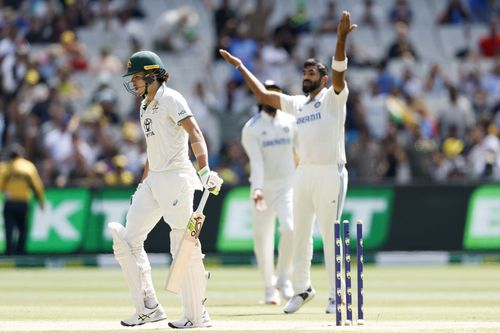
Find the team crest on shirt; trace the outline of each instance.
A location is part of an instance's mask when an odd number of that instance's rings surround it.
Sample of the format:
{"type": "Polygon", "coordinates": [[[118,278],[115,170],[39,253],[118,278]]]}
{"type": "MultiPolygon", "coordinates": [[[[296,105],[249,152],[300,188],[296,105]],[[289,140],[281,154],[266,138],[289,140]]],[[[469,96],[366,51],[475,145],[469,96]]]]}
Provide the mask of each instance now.
{"type": "Polygon", "coordinates": [[[152,122],[151,118],[145,118],[143,122],[143,124],[145,132],[146,137],[154,136],[155,134],[153,130],[152,129],[152,122]]]}
{"type": "Polygon", "coordinates": [[[283,127],[283,131],[286,133],[289,133],[289,129],[290,130],[288,126],[284,126],[286,127],[283,127]]]}
{"type": "Polygon", "coordinates": [[[319,108],[321,106],[321,102],[319,101],[315,103],[314,106],[315,108],[319,108]]]}

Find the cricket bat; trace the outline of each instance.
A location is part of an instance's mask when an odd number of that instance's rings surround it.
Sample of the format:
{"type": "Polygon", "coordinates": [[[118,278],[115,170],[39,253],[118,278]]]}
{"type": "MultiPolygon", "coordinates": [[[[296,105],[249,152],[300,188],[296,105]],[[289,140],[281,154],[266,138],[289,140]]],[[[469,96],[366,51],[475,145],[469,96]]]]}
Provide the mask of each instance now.
{"type": "Polygon", "coordinates": [[[185,232],[171,265],[168,277],[166,282],[165,289],[172,292],[177,293],[180,291],[190,260],[191,255],[194,248],[197,244],[199,235],[205,219],[203,212],[207,200],[210,193],[208,190],[204,190],[204,191],[197,209],[192,213],[185,232]]]}

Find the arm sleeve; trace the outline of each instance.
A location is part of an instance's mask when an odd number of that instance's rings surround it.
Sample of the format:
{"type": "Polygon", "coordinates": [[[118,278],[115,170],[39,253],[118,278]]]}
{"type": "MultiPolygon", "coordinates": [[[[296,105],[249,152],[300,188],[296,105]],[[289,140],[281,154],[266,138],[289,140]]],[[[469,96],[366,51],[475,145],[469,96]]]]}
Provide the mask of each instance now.
{"type": "Polygon", "coordinates": [[[347,86],[347,82],[344,81],[344,88],[341,92],[337,94],[334,90],[333,85],[329,87],[327,92],[329,101],[331,103],[334,105],[342,105],[346,103],[348,98],[349,90],[347,86]]]}
{"type": "Polygon", "coordinates": [[[281,110],[289,114],[295,115],[295,100],[293,96],[288,95],[284,94],[280,94],[280,98],[281,110]]]}
{"type": "Polygon", "coordinates": [[[192,112],[189,107],[185,99],[181,94],[177,96],[173,96],[169,97],[168,105],[168,109],[169,115],[175,123],[179,124],[179,122],[188,117],[193,116],[192,112]]]}
{"type": "Polygon", "coordinates": [[[37,198],[40,202],[44,202],[45,200],[44,187],[41,179],[35,166],[33,164],[31,168],[31,170],[29,174],[31,181],[32,186],[37,198]]]}
{"type": "Polygon", "coordinates": [[[242,132],[242,144],[248,156],[250,161],[251,172],[250,178],[250,182],[252,186],[252,190],[257,188],[262,189],[264,176],[264,163],[263,159],[262,152],[259,145],[258,138],[254,135],[249,127],[245,126],[242,132]]]}
{"type": "Polygon", "coordinates": [[[6,174],[6,168],[4,163],[0,163],[0,191],[2,191],[4,190],[4,186],[6,174]]]}

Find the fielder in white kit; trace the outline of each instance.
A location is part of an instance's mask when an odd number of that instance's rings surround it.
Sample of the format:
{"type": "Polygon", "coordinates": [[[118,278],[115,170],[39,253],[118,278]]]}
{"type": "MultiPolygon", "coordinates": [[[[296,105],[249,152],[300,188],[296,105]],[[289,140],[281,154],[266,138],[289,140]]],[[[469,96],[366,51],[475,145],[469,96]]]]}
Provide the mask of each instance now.
{"type": "MultiPolygon", "coordinates": [[[[133,299],[136,311],[132,316],[120,322],[125,326],[134,326],[166,319],[166,315],[156,296],[151,277],[151,267],[143,245],[148,234],[162,217],[171,226],[170,239],[170,250],[173,255],[181,241],[192,211],[194,191],[204,188],[215,194],[219,192],[222,181],[217,174],[209,169],[207,149],[204,138],[183,96],[166,85],[169,76],[160,58],[155,53],[148,51],[140,51],[130,56],[127,73],[123,76],[133,76],[126,84],[127,90],[137,96],[143,98],[140,108],[140,120],[147,144],[147,159],[142,180],[132,198],[132,202],[127,214],[125,227],[115,221],[108,225],[113,238],[113,249],[115,257],[121,267],[133,299]],[[200,166],[199,179],[188,155],[188,140],[200,166]]],[[[184,284],[181,289],[183,316],[180,320],[169,322],[169,326],[176,328],[185,328],[210,326],[210,319],[203,305],[205,297],[206,281],[201,246],[197,246],[193,252],[184,284]]]]}
{"type": "Polygon", "coordinates": [[[337,45],[332,62],[333,86],[326,88],[329,79],[326,67],[314,59],[309,59],[304,63],[303,78],[303,90],[306,95],[291,96],[268,91],[244,65],[241,61],[224,50],[220,50],[221,56],[241,72],[248,86],[261,102],[289,113],[295,116],[298,131],[300,160],[295,177],[293,205],[294,225],[293,286],[295,294],[284,307],[284,313],[294,313],[304,304],[312,299],[316,293],[311,284],[310,268],[313,251],[312,242],[313,221],[316,216],[323,242],[325,262],[330,284],[329,298],[326,313],[335,313],[334,221],[340,219],[347,188],[347,178],[344,136],[344,126],[346,114],[346,103],[348,95],[348,89],[344,79],[344,73],[347,68],[347,59],[345,53],[345,45],[348,34],[358,26],[350,23],[350,14],[344,10],[337,29],[337,45]]]}
{"type": "MultiPolygon", "coordinates": [[[[253,216],[254,250],[260,272],[264,281],[265,288],[264,303],[269,304],[280,304],[280,292],[283,299],[288,300],[294,295],[291,282],[293,245],[293,178],[295,171],[294,150],[297,145],[297,132],[294,117],[281,111],[266,105],[259,105],[259,113],[250,119],[245,125],[242,131],[242,144],[250,160],[251,172],[250,176],[251,190],[251,196],[254,203],[252,212],[253,216]],[[276,267],[276,276],[274,272],[274,240],[276,215],[279,219],[279,231],[280,239],[278,247],[278,255],[276,267]]],[[[281,92],[281,88],[273,81],[267,80],[264,85],[267,90],[281,92]]]]}

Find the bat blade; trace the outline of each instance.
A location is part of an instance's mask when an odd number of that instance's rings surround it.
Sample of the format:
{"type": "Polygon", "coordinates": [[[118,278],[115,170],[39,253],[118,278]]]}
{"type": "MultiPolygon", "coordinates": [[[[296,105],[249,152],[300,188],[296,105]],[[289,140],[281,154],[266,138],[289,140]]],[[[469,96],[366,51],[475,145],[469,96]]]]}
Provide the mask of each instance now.
{"type": "Polygon", "coordinates": [[[166,290],[176,293],[180,291],[184,277],[188,268],[192,252],[195,246],[199,246],[198,238],[205,219],[205,217],[202,212],[195,211],[191,216],[187,226],[186,230],[172,262],[165,287],[166,290]]]}

